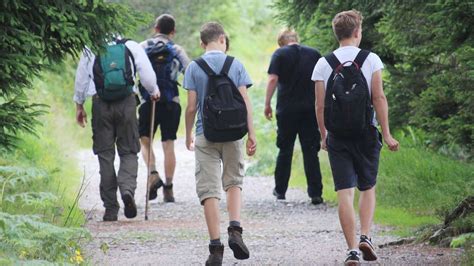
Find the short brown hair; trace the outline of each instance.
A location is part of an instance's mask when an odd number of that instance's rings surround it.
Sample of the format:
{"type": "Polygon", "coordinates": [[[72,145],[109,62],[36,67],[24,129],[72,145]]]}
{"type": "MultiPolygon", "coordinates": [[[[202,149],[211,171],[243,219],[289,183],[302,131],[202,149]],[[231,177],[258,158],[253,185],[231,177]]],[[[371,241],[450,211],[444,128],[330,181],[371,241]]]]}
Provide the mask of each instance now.
{"type": "Polygon", "coordinates": [[[175,29],[175,20],[173,16],[169,14],[163,14],[159,16],[158,16],[155,21],[155,28],[159,30],[160,33],[167,35],[174,31],[175,29]]]}
{"type": "Polygon", "coordinates": [[[200,33],[200,37],[203,44],[206,45],[211,42],[215,41],[219,40],[218,39],[221,35],[225,35],[225,33],[224,29],[222,25],[216,22],[206,22],[201,28],[200,33]]]}
{"type": "Polygon", "coordinates": [[[344,11],[337,14],[332,21],[332,25],[334,33],[338,41],[340,41],[351,37],[354,31],[360,28],[362,25],[363,16],[359,11],[352,9],[354,10],[344,11]]]}
{"type": "Polygon", "coordinates": [[[297,33],[292,29],[286,28],[288,29],[283,29],[278,35],[277,42],[278,40],[278,44],[280,47],[286,45],[290,42],[299,42],[299,38],[297,33]]]}

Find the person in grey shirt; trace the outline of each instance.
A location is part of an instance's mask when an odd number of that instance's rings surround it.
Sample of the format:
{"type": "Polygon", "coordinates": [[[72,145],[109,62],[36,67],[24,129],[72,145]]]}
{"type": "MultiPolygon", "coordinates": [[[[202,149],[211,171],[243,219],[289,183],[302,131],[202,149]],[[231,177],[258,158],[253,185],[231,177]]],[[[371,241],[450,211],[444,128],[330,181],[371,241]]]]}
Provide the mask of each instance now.
{"type": "MultiPolygon", "coordinates": [[[[140,45],[145,49],[153,47],[159,44],[166,45],[170,52],[169,56],[170,60],[163,64],[158,64],[152,60],[152,64],[156,73],[158,84],[162,93],[162,98],[156,104],[153,133],[154,135],[159,125],[164,156],[164,174],[167,182],[164,184],[160,177],[156,168],[155,155],[151,147],[150,164],[151,177],[149,199],[152,200],[156,198],[158,189],[163,185],[163,198],[164,202],[174,202],[173,181],[176,163],[176,159],[174,149],[174,142],[177,138],[176,134],[179,126],[181,114],[181,107],[179,101],[178,83],[177,81],[179,72],[183,73],[190,61],[184,49],[172,41],[175,35],[175,21],[174,17],[168,14],[162,14],[156,19],[155,26],[155,30],[156,34],[151,38],[142,42],[140,45]]],[[[144,99],[144,103],[139,107],[139,131],[143,158],[148,166],[150,142],[151,103],[149,99],[148,94],[145,90],[141,89],[142,98],[144,99]]]]}
{"type": "MultiPolygon", "coordinates": [[[[137,212],[134,199],[134,195],[137,184],[138,159],[137,154],[140,149],[136,113],[136,103],[134,92],[119,101],[108,102],[99,98],[94,81],[94,73],[93,69],[96,56],[88,49],[84,49],[79,61],[76,73],[74,93],[73,99],[76,104],[76,121],[83,128],[87,122],[87,115],[83,105],[88,96],[92,96],[92,114],[93,148],[94,153],[98,156],[100,169],[100,194],[105,208],[104,221],[117,221],[119,206],[117,199],[117,188],[119,188],[125,207],[124,211],[127,218],[134,218],[137,212]],[[115,152],[116,146],[120,159],[119,173],[116,173],[114,166],[115,152]]],[[[156,78],[149,60],[142,47],[134,41],[128,40],[124,44],[133,57],[132,77],[138,72],[141,83],[151,96],[152,100],[157,101],[160,97],[160,92],[156,83],[156,78]]]]}

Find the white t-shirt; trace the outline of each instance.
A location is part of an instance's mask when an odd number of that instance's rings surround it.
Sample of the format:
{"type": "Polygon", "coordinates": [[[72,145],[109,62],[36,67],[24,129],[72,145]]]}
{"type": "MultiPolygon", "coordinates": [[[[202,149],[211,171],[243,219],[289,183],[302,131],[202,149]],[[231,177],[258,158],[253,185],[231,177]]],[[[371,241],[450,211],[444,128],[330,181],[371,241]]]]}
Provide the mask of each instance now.
{"type": "MultiPolygon", "coordinates": [[[[377,71],[384,68],[383,64],[379,56],[371,52],[367,58],[364,62],[362,66],[362,72],[367,81],[369,89],[369,93],[371,93],[371,88],[372,74],[377,71]]],[[[326,57],[321,57],[316,64],[312,74],[312,81],[324,81],[324,86],[326,90],[326,88],[329,78],[333,71],[331,67],[325,58],[326,57]]],[[[343,63],[347,61],[353,61],[361,49],[357,47],[353,46],[345,46],[339,48],[333,52],[340,62],[343,63]]]]}

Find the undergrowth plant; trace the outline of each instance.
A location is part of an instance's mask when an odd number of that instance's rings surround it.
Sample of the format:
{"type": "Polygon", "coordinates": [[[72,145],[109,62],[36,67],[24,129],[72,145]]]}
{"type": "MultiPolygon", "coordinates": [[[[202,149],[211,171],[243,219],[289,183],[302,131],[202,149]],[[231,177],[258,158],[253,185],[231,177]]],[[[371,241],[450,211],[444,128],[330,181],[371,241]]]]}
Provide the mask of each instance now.
{"type": "Polygon", "coordinates": [[[15,166],[0,166],[0,259],[0,264],[11,264],[23,261],[34,262],[67,262],[79,264],[84,261],[80,249],[80,242],[88,238],[90,234],[83,228],[65,227],[72,224],[71,219],[78,219],[72,216],[73,211],[77,206],[77,201],[84,192],[85,186],[83,181],[76,195],[76,199],[67,211],[60,206],[64,196],[58,196],[50,192],[36,191],[32,189],[49,177],[45,171],[36,168],[15,166]],[[61,219],[64,215],[67,219],[61,219]]]}

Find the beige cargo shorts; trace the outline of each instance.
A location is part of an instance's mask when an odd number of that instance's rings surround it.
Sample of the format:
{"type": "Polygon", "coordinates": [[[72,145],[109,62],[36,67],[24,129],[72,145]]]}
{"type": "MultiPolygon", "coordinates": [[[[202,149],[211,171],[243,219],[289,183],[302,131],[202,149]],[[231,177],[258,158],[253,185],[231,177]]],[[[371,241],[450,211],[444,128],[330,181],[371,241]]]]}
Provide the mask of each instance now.
{"type": "Polygon", "coordinates": [[[195,171],[196,183],[196,191],[201,203],[208,198],[215,198],[220,199],[221,195],[221,185],[225,192],[232,187],[237,187],[242,188],[244,174],[245,174],[244,164],[243,143],[242,139],[237,141],[220,143],[210,142],[202,135],[198,135],[195,140],[195,151],[196,167],[195,171]]]}

